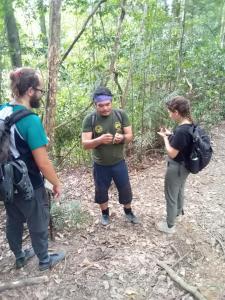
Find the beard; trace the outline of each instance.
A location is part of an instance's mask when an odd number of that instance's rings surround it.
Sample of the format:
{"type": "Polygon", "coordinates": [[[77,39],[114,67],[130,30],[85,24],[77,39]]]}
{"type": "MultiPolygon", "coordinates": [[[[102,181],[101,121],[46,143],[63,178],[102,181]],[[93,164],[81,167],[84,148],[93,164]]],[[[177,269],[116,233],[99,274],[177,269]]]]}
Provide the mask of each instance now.
{"type": "Polygon", "coordinates": [[[41,99],[42,98],[38,97],[34,94],[35,95],[31,96],[30,101],[30,107],[33,108],[39,108],[41,103],[40,99],[41,101],[41,99]]]}

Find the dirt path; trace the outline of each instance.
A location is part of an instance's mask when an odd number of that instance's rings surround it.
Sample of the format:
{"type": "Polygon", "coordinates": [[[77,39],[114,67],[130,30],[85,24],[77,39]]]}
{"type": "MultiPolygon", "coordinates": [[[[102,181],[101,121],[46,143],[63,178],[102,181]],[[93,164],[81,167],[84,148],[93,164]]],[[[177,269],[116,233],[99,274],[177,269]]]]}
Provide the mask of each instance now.
{"type": "MultiPolygon", "coordinates": [[[[225,189],[225,122],[212,131],[215,154],[210,166],[199,175],[191,175],[188,180],[186,191],[186,198],[185,215],[177,226],[177,232],[171,238],[156,231],[154,225],[155,220],[160,219],[165,212],[163,189],[163,182],[165,167],[164,161],[158,161],[155,165],[149,166],[140,171],[131,170],[130,174],[134,195],[134,210],[141,220],[141,224],[134,226],[125,222],[122,209],[118,204],[114,188],[112,188],[110,201],[111,223],[108,227],[104,228],[99,224],[99,214],[98,207],[92,203],[93,195],[93,185],[90,170],[84,169],[73,171],[64,175],[65,187],[65,197],[69,202],[73,199],[80,199],[83,208],[90,213],[90,220],[86,228],[73,232],[66,231],[58,234],[56,242],[50,244],[50,250],[64,249],[68,252],[66,260],[51,271],[45,272],[49,279],[48,283],[6,291],[0,294],[0,299],[48,299],[109,300],[113,299],[122,300],[148,300],[193,299],[190,295],[171,280],[157,264],[158,260],[168,263],[178,275],[191,285],[197,286],[206,299],[214,300],[225,299],[225,203],[224,199],[225,189]]],[[[9,281],[21,278],[44,275],[37,270],[37,260],[33,259],[23,270],[16,271],[13,267],[13,258],[5,241],[4,231],[4,210],[0,208],[1,217],[0,258],[0,281],[9,281]]]]}

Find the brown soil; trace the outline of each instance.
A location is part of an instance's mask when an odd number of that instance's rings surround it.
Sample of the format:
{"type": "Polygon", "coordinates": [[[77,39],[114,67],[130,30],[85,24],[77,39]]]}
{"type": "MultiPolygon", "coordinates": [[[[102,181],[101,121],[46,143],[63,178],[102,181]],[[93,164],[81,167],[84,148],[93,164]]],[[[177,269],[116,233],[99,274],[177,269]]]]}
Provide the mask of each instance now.
{"type": "MultiPolygon", "coordinates": [[[[212,130],[212,138],[214,145],[214,158],[208,167],[198,175],[190,175],[186,187],[186,197],[185,214],[176,227],[177,231],[172,237],[158,232],[153,224],[165,214],[165,207],[163,191],[165,164],[163,160],[156,160],[154,164],[150,163],[140,170],[131,168],[130,173],[134,196],[133,209],[141,221],[140,225],[133,225],[125,222],[122,209],[117,202],[117,196],[114,186],[110,192],[111,197],[110,202],[111,222],[109,226],[103,228],[99,223],[99,209],[93,202],[93,185],[90,168],[82,168],[71,170],[63,175],[65,185],[64,196],[65,201],[77,200],[81,202],[82,208],[90,214],[89,220],[84,228],[74,231],[65,230],[56,234],[56,242],[50,242],[50,251],[64,249],[67,253],[66,260],[51,270],[43,274],[38,271],[36,258],[32,259],[23,270],[14,270],[14,259],[7,245],[4,232],[5,222],[4,208],[0,207],[1,220],[0,225],[2,233],[0,240],[0,282],[7,282],[37,276],[48,275],[47,283],[4,291],[0,295],[0,299],[45,299],[108,300],[115,299],[120,300],[142,300],[146,299],[159,300],[165,299],[169,300],[176,299],[189,300],[194,298],[172,280],[157,264],[159,260],[165,262],[181,277],[192,286],[196,286],[206,299],[214,300],[225,299],[225,203],[224,199],[225,187],[225,122],[212,130]]],[[[25,244],[29,244],[29,238],[25,238],[25,244]]]]}

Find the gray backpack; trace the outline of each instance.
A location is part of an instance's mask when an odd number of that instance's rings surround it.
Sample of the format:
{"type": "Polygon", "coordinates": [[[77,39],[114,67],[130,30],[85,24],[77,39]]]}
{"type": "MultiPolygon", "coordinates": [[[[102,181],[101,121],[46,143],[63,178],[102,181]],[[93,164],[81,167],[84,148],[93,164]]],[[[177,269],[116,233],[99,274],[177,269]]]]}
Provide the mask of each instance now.
{"type": "Polygon", "coordinates": [[[12,203],[14,199],[14,194],[18,193],[22,196],[24,200],[30,200],[33,196],[33,188],[29,177],[27,167],[23,160],[18,159],[14,159],[10,151],[10,142],[11,126],[23,118],[29,115],[34,113],[27,109],[23,109],[17,111],[13,113],[4,120],[0,120],[0,201],[3,201],[5,203],[12,203]]]}

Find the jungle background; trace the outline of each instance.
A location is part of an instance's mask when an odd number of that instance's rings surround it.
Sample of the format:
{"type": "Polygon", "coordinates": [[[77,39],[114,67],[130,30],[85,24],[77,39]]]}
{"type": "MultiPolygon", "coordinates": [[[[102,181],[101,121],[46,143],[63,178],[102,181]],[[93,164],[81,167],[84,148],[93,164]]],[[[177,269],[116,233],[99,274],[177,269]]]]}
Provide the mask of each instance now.
{"type": "MultiPolygon", "coordinates": [[[[4,208],[0,205],[0,299],[61,299],[92,300],[112,299],[131,300],[192,300],[198,298],[179,285],[167,275],[160,262],[170,267],[178,276],[201,292],[199,299],[225,300],[225,259],[224,178],[225,170],[224,157],[225,145],[224,102],[225,20],[225,0],[191,0],[102,0],[98,1],[72,0],[1,0],[0,5],[0,100],[2,104],[11,98],[8,77],[10,70],[22,66],[30,66],[41,71],[46,83],[46,95],[38,112],[43,121],[50,140],[49,152],[59,173],[64,189],[61,208],[56,207],[52,210],[55,240],[50,242],[49,251],[64,250],[68,253],[64,262],[42,277],[37,268],[37,259],[32,260],[24,269],[15,270],[13,257],[4,234],[6,218],[4,208]],[[94,188],[91,172],[91,153],[82,149],[80,139],[82,119],[92,108],[91,93],[100,84],[108,86],[114,93],[114,106],[124,108],[130,116],[135,138],[126,151],[134,197],[133,207],[142,224],[134,226],[125,222],[122,211],[117,202],[117,195],[114,185],[110,189],[111,224],[104,229],[99,223],[99,209],[93,203],[94,188]],[[210,131],[215,156],[209,166],[198,175],[191,175],[187,184],[185,214],[181,223],[177,224],[177,234],[169,237],[155,230],[154,222],[161,217],[165,208],[163,189],[163,181],[165,169],[163,143],[156,135],[160,126],[172,126],[165,109],[165,101],[176,95],[185,95],[190,99],[194,118],[210,131]],[[15,289],[15,281],[21,285],[15,289]]],[[[30,245],[28,230],[24,235],[24,245],[30,245]]]]}
{"type": "Polygon", "coordinates": [[[43,119],[50,141],[50,150],[57,165],[82,164],[90,161],[89,152],[81,150],[80,135],[82,121],[87,112],[92,109],[91,102],[91,93],[100,84],[107,85],[114,93],[114,106],[125,108],[130,117],[135,135],[135,140],[131,147],[136,158],[141,161],[145,155],[154,152],[160,145],[156,133],[160,126],[168,125],[168,118],[164,104],[170,97],[178,94],[185,95],[191,100],[193,113],[196,120],[210,126],[220,121],[224,114],[224,68],[225,2],[221,0],[210,1],[174,0],[167,1],[153,0],[144,1],[112,0],[91,1],[57,0],[53,1],[37,0],[2,0],[0,6],[0,100],[4,103],[10,96],[8,85],[8,73],[13,67],[30,66],[40,70],[46,82],[47,95],[39,112],[43,119]]]}

